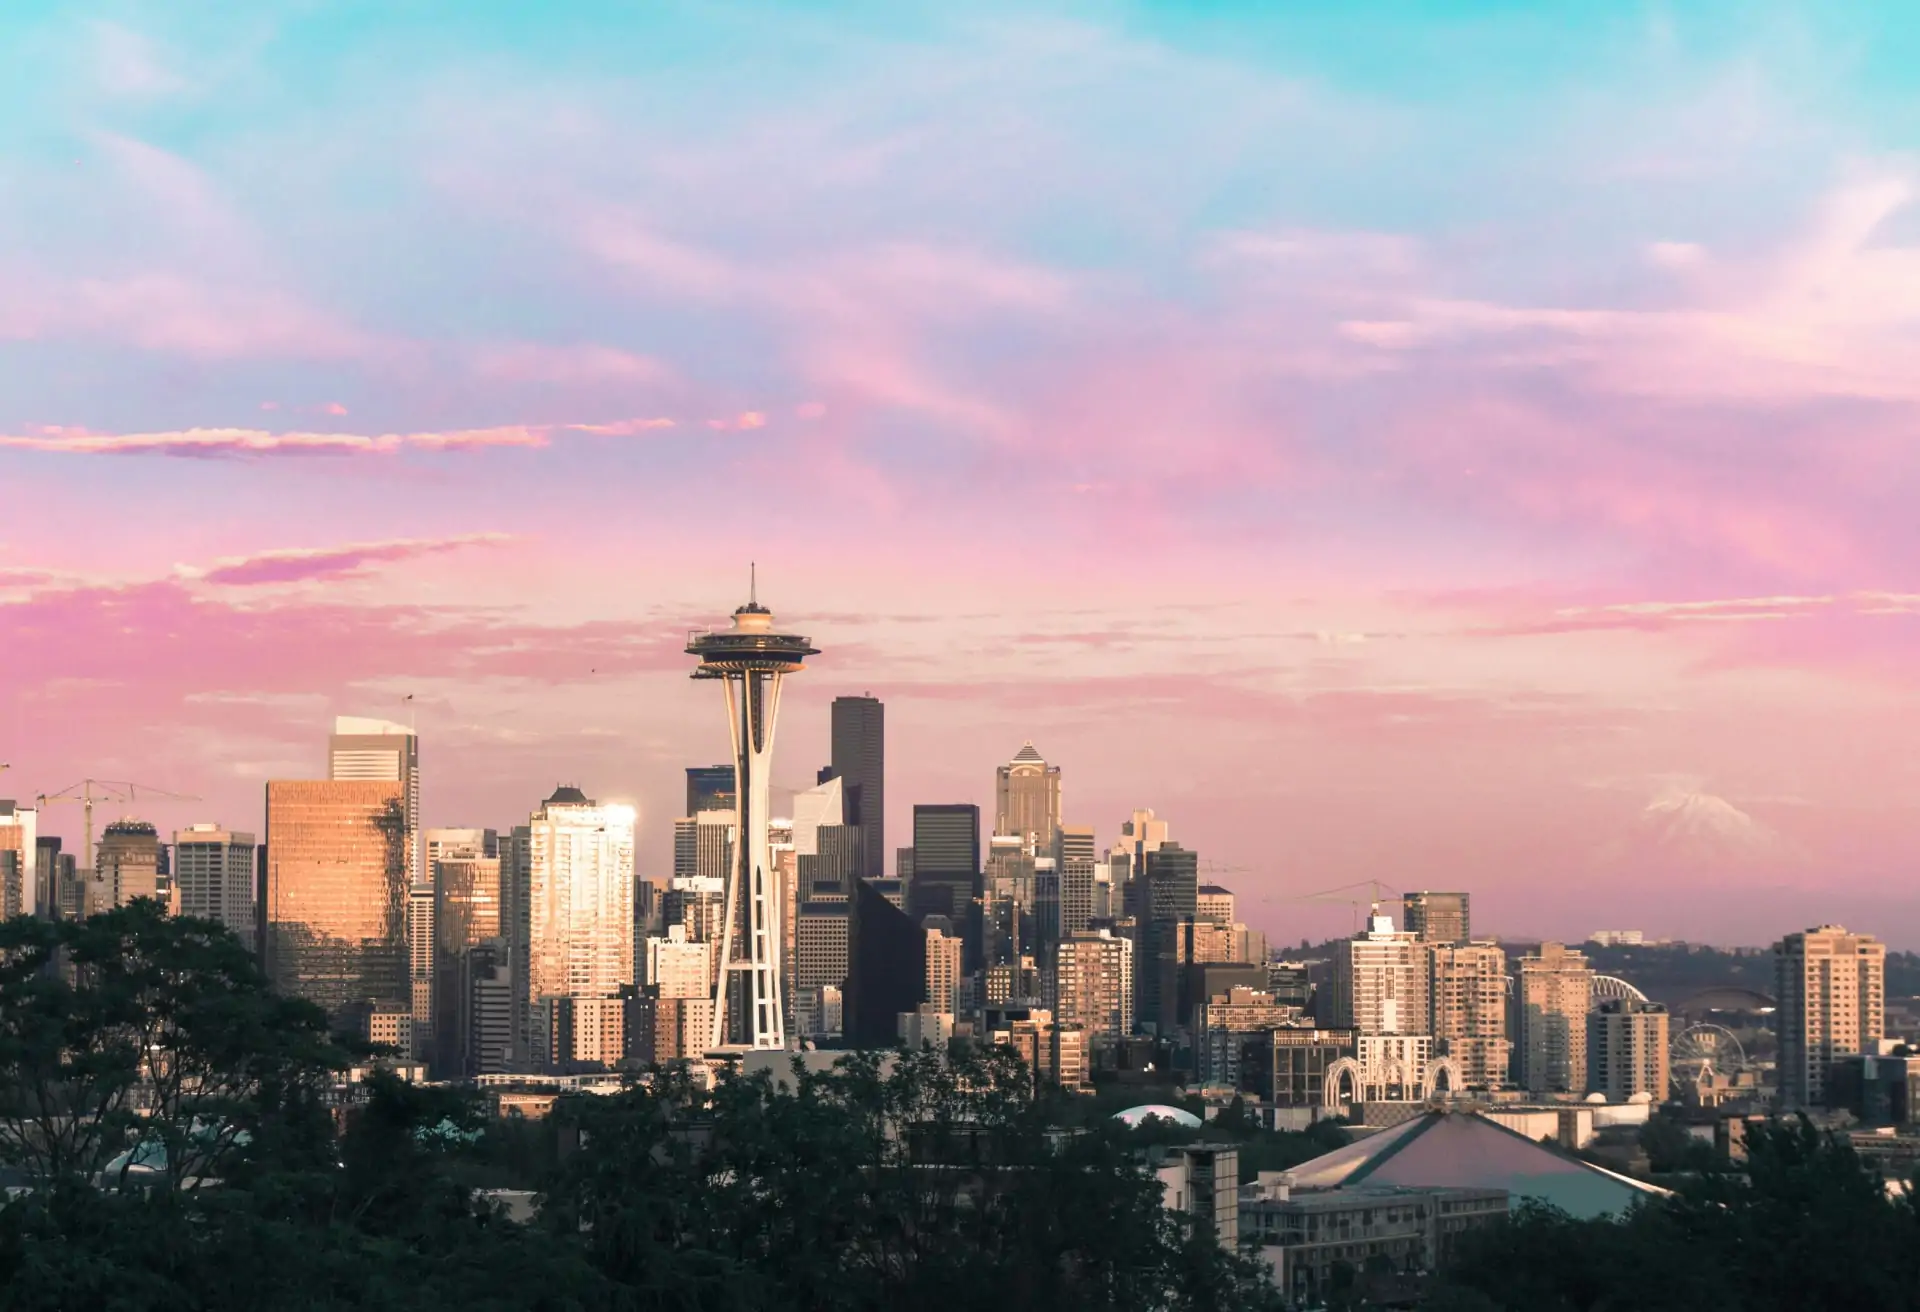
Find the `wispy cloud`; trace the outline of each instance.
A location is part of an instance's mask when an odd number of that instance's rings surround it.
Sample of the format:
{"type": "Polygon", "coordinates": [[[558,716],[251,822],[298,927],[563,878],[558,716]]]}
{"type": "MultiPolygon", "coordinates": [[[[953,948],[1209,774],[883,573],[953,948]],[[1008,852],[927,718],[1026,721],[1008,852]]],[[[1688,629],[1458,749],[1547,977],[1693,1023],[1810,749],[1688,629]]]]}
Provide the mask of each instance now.
{"type": "MultiPolygon", "coordinates": [[[[70,455],[151,455],[181,457],[319,456],[392,455],[406,451],[469,451],[493,448],[545,448],[559,435],[573,433],[604,437],[641,435],[675,429],[680,421],[665,417],[643,417],[596,423],[556,423],[376,434],[225,428],[205,428],[139,433],[102,433],[79,428],[47,426],[26,434],[0,435],[0,447],[70,455]]],[[[750,410],[731,420],[709,421],[708,426],[733,431],[748,431],[766,426],[766,414],[750,410]]],[[[343,414],[344,407],[328,407],[343,414]]]]}
{"type": "Polygon", "coordinates": [[[515,540],[511,534],[485,532],[437,538],[389,540],[313,548],[290,548],[265,551],[246,556],[219,558],[206,567],[180,566],[175,570],[181,577],[222,586],[256,586],[348,577],[365,573],[370,565],[416,559],[476,546],[501,545],[515,540]]]}

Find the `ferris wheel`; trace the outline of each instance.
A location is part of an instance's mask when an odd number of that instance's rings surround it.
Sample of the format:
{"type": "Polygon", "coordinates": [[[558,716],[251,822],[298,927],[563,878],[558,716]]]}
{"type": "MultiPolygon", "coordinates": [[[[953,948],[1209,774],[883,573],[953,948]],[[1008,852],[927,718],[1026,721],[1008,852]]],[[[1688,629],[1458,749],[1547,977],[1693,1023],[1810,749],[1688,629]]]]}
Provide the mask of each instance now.
{"type": "Polygon", "coordinates": [[[1712,1024],[1695,1024],[1681,1031],[1670,1043],[1670,1064],[1673,1079],[1697,1082],[1704,1075],[1732,1076],[1748,1068],[1748,1060],[1742,1046],[1733,1032],[1723,1026],[1712,1024]]]}

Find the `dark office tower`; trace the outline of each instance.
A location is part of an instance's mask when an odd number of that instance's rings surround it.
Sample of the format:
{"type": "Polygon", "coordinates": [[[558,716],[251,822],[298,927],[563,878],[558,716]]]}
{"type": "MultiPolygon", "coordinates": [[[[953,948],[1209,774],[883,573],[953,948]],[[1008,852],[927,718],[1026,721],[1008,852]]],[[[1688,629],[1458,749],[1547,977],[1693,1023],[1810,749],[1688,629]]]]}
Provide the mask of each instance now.
{"type": "Polygon", "coordinates": [[[884,706],[879,700],[869,695],[836,697],[831,707],[831,777],[842,779],[846,792],[846,824],[859,826],[863,837],[862,876],[870,879],[884,877],[885,831],[885,761],[884,706]]]}
{"type": "Polygon", "coordinates": [[[692,818],[708,810],[732,812],[736,809],[736,785],[733,765],[687,767],[687,808],[684,814],[692,818]]]}
{"type": "Polygon", "coordinates": [[[45,918],[62,919],[60,896],[61,839],[57,836],[38,836],[35,841],[35,879],[39,914],[45,918]]]}
{"type": "Polygon", "coordinates": [[[23,850],[16,848],[0,849],[0,918],[9,919],[28,914],[33,905],[31,898],[35,876],[32,866],[23,859],[23,850]]]}
{"type": "Polygon", "coordinates": [[[932,804],[913,807],[913,873],[909,888],[909,911],[917,923],[929,914],[947,917],[960,929],[967,948],[964,968],[970,972],[980,967],[982,943],[978,902],[982,889],[979,806],[972,804],[932,804]]]}
{"type": "Polygon", "coordinates": [[[1471,942],[1469,906],[1470,894],[1463,892],[1443,892],[1421,891],[1403,893],[1403,931],[1416,934],[1421,942],[1446,945],[1463,945],[1471,942]]]}
{"type": "Polygon", "coordinates": [[[1138,896],[1139,936],[1135,960],[1137,974],[1136,1001],[1141,1021],[1156,1026],[1155,1033],[1165,1036],[1187,1019],[1178,1015],[1179,930],[1182,923],[1195,914],[1198,884],[1197,854],[1170,842],[1145,853],[1144,874],[1138,896]]]}
{"type": "Polygon", "coordinates": [[[848,978],[844,997],[843,1030],[851,1048],[891,1047],[898,1041],[898,1016],[916,1011],[926,995],[926,935],[916,920],[900,909],[874,884],[863,880],[856,883],[848,927],[848,978]]]}
{"type": "Polygon", "coordinates": [[[435,907],[432,918],[433,1058],[443,1078],[460,1078],[480,1073],[478,1055],[469,1048],[473,1026],[471,1006],[475,968],[468,955],[483,948],[490,955],[478,973],[489,979],[495,965],[510,970],[513,924],[502,860],[468,850],[433,861],[435,907]]]}

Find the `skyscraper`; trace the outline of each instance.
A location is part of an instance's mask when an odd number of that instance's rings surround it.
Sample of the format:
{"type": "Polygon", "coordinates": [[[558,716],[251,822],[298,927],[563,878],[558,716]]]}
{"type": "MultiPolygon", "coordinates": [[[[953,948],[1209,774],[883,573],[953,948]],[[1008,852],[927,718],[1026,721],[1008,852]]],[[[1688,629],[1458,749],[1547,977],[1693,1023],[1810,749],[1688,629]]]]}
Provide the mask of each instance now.
{"type": "Polygon", "coordinates": [[[981,962],[981,934],[978,904],[982,879],[979,806],[972,804],[924,804],[913,807],[913,871],[908,893],[908,911],[917,923],[930,915],[946,916],[966,943],[966,971],[978,970],[981,962]]]}
{"type": "Polygon", "coordinates": [[[1507,985],[1505,952],[1496,942],[1463,944],[1431,943],[1426,946],[1430,957],[1431,1032],[1440,1055],[1451,1057],[1460,1068],[1462,1085],[1471,1089],[1498,1089],[1505,1083],[1511,1060],[1512,1044],[1507,1034],[1507,985]]]}
{"type": "Polygon", "coordinates": [[[1520,959],[1516,986],[1518,1083],[1535,1095],[1550,1093],[1583,1093],[1587,1091],[1587,1028],[1593,973],[1585,955],[1560,943],[1543,943],[1537,953],[1520,959]]]}
{"type": "Polygon", "coordinates": [[[457,831],[432,830],[428,832],[428,851],[437,854],[431,864],[433,909],[428,921],[432,936],[428,951],[432,991],[433,1063],[446,1078],[479,1074],[485,1052],[499,1048],[497,1036],[475,1019],[476,987],[511,981],[513,925],[502,858],[483,854],[487,845],[457,831]],[[476,951],[486,954],[483,960],[474,959],[476,951]],[[473,1047],[477,1036],[484,1047],[473,1047]]]}
{"type": "Polygon", "coordinates": [[[635,813],[628,805],[602,805],[571,786],[560,786],[530,819],[531,899],[529,991],[532,1031],[537,1049],[551,1065],[617,1064],[623,1054],[624,1028],[607,1023],[608,1004],[617,1003],[622,989],[635,982],[632,899],[635,813]]]}
{"type": "Polygon", "coordinates": [[[1847,1055],[1872,1051],[1884,1034],[1886,946],[1870,935],[1854,934],[1837,925],[1824,925],[1786,936],[1774,948],[1777,1002],[1775,1025],[1779,1043],[1778,1066],[1782,1105],[1791,1111],[1824,1106],[1829,1072],[1836,1061],[1847,1055]]]}
{"type": "Polygon", "coordinates": [[[690,817],[705,811],[733,812],[736,807],[734,769],[731,764],[687,768],[687,801],[685,814],[690,817]]]}
{"type": "Polygon", "coordinates": [[[1134,1013],[1133,992],[1134,980],[1133,943],[1106,930],[1077,932],[1060,941],[1055,950],[1051,1006],[1059,1025],[1084,1030],[1090,1038],[1119,1039],[1131,1033],[1134,1013]]]}
{"type": "Polygon", "coordinates": [[[1019,838],[1029,853],[1046,853],[1052,846],[1061,815],[1061,774],[1058,766],[1050,766],[1028,740],[1009,762],[998,767],[996,773],[996,810],[994,835],[1019,838]]]}
{"type": "Polygon", "coordinates": [[[406,877],[409,885],[423,885],[427,878],[420,846],[420,773],[418,737],[411,728],[384,720],[337,716],[329,743],[329,779],[336,781],[369,781],[396,782],[403,785],[403,815],[405,826],[406,877]]]}
{"type": "Polygon", "coordinates": [[[861,880],[855,886],[849,922],[848,975],[844,1001],[844,1031],[851,1046],[862,1048],[891,1046],[898,1036],[898,1015],[916,1011],[924,999],[926,983],[926,935],[916,921],[894,905],[870,882],[861,880]]]}
{"type": "Polygon", "coordinates": [[[63,918],[62,904],[63,884],[63,866],[71,865],[73,858],[62,855],[62,840],[58,836],[40,835],[34,841],[35,894],[39,916],[55,919],[63,918]]]}
{"type": "Polygon", "coordinates": [[[1168,1035],[1187,1019],[1179,1015],[1179,929],[1195,913],[1198,885],[1198,854],[1168,840],[1151,849],[1143,849],[1144,871],[1129,887],[1129,908],[1136,919],[1136,1003],[1142,1023],[1153,1026],[1155,1034],[1168,1035]]]}
{"type": "Polygon", "coordinates": [[[1656,1104],[1669,1097],[1669,1018],[1664,1005],[1621,997],[1602,1002],[1588,1017],[1587,1086],[1591,1092],[1604,1094],[1609,1102],[1625,1102],[1637,1094],[1649,1094],[1656,1104]]]}
{"type": "Polygon", "coordinates": [[[229,831],[216,824],[195,824],[174,834],[174,888],[178,915],[213,920],[225,925],[252,949],[257,945],[255,837],[249,833],[229,831]]]}
{"type": "Polygon", "coordinates": [[[162,847],[155,825],[132,818],[127,818],[108,824],[99,842],[96,869],[97,892],[100,906],[123,906],[138,898],[161,898],[162,847]]]}
{"type": "Polygon", "coordinates": [[[722,683],[735,755],[736,833],[716,985],[712,1045],[781,1050],[787,1046],[785,1007],[781,996],[785,973],[781,958],[786,935],[781,921],[783,902],[770,853],[771,771],[781,685],[785,675],[802,670],[806,658],[818,653],[803,636],[776,633],[772,611],[757,603],[757,593],[735,611],[729,631],[697,634],[685,651],[700,658],[694,677],[722,683]],[[740,1002],[744,1015],[735,1018],[730,1007],[736,973],[744,977],[740,1002]]]}
{"type": "Polygon", "coordinates": [[[958,1014],[961,1005],[963,946],[958,937],[935,925],[925,928],[926,942],[926,1003],[940,1012],[958,1014]]]}
{"type": "Polygon", "coordinates": [[[1197,889],[1195,919],[1216,924],[1230,926],[1236,922],[1236,897],[1230,889],[1216,884],[1203,884],[1197,889]]]}
{"type": "Polygon", "coordinates": [[[0,855],[0,902],[9,915],[47,914],[40,907],[37,873],[37,813],[33,808],[21,807],[12,799],[0,799],[0,852],[17,854],[10,860],[0,855]]]}
{"type": "Polygon", "coordinates": [[[1367,933],[1347,941],[1336,956],[1333,983],[1333,1025],[1358,1031],[1362,1035],[1429,1035],[1429,949],[1410,932],[1395,930],[1391,917],[1380,913],[1375,907],[1367,933]]]}
{"type": "Polygon", "coordinates": [[[1133,905],[1134,896],[1129,886],[1144,875],[1146,855],[1170,840],[1169,822],[1158,819],[1151,809],[1137,809],[1122,826],[1120,838],[1109,851],[1107,863],[1110,907],[1106,914],[1118,915],[1133,905]]]}
{"type": "Polygon", "coordinates": [[[1403,924],[1406,931],[1415,934],[1421,941],[1436,944],[1464,944],[1471,941],[1469,904],[1471,896],[1464,892],[1440,892],[1420,891],[1403,894],[1403,924]]]}
{"type": "Polygon", "coordinates": [[[798,894],[804,900],[817,883],[834,883],[848,889],[853,879],[861,877],[865,855],[864,839],[857,826],[847,822],[849,807],[848,785],[844,779],[836,775],[813,788],[799,792],[794,796],[792,830],[798,894]]]}
{"type": "Polygon", "coordinates": [[[1073,934],[1086,931],[1095,913],[1094,904],[1097,866],[1094,829],[1089,826],[1063,826],[1056,831],[1053,854],[1060,887],[1060,918],[1057,940],[1063,940],[1073,934]]]}
{"type": "Polygon", "coordinates": [[[831,708],[831,774],[843,782],[848,800],[843,822],[860,828],[862,846],[860,876],[879,879],[885,875],[885,736],[883,703],[870,695],[836,697],[831,708]]]}
{"type": "Polygon", "coordinates": [[[262,888],[267,971],[279,992],[311,1000],[327,1011],[337,1028],[365,1035],[374,1015],[411,1015],[409,960],[406,936],[407,864],[406,789],[399,781],[272,781],[267,784],[266,865],[262,888]]]}

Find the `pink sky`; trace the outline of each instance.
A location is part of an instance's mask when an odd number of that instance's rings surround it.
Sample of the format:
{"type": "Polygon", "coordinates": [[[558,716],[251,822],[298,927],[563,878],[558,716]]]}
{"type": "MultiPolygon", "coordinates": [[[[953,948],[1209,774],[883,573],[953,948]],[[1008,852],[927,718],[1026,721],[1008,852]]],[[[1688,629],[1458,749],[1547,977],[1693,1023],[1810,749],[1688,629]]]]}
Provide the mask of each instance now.
{"type": "Polygon", "coordinates": [[[404,31],[278,18],[236,31],[46,21],[32,40],[88,94],[43,89],[45,135],[18,141],[17,185],[0,190],[0,791],[27,798],[93,775],[202,796],[141,809],[160,824],[260,825],[264,780],[316,773],[332,714],[419,717],[429,824],[511,826],[561,780],[640,805],[642,872],[664,873],[684,769],[725,755],[714,690],[686,680],[685,630],[724,621],[757,560],[763,601],[825,652],[789,689],[777,758],[784,785],[811,783],[833,695],[871,690],[889,705],[890,833],[905,841],[912,802],[991,801],[993,770],[1029,738],[1064,771],[1067,818],[1112,838],[1132,807],[1154,806],[1240,896],[1247,919],[1287,941],[1349,928],[1352,909],[1299,898],[1356,881],[1472,891],[1483,930],[1576,937],[1603,926],[1750,944],[1826,919],[1918,947],[1920,635],[1920,172],[1843,32],[1622,20],[1595,36],[1588,65],[1512,57],[1540,35],[1490,17],[1445,74],[1420,61],[1466,31],[1410,22],[1383,55],[1397,74],[1353,68],[1335,31],[1247,29],[1244,43],[1119,16],[1041,22],[1015,12],[858,38],[801,24],[633,68],[604,66],[585,32],[419,45],[404,31]],[[1697,792],[1747,816],[1710,851],[1662,840],[1650,803],[1697,792]]]}

